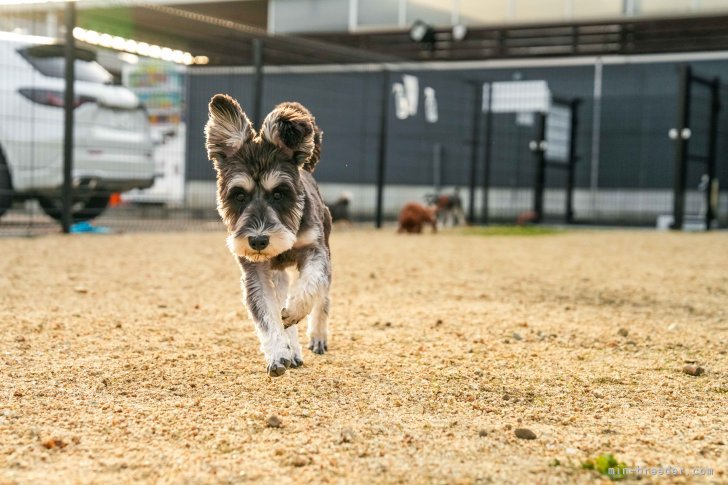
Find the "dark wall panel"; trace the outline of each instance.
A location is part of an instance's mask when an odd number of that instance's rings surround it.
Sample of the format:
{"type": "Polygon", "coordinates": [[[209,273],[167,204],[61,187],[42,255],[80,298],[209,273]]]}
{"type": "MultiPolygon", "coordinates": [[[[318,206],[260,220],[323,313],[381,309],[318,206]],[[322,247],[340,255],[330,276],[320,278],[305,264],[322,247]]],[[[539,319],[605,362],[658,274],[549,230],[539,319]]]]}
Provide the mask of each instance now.
{"type": "MultiPolygon", "coordinates": [[[[555,96],[581,98],[577,144],[579,157],[576,174],[576,187],[589,187],[591,174],[594,66],[558,66],[552,67],[448,71],[409,71],[419,77],[420,97],[417,116],[404,120],[397,119],[390,99],[386,181],[391,184],[431,185],[434,181],[433,151],[436,144],[442,147],[442,184],[465,186],[469,185],[473,111],[477,109],[474,82],[517,80],[546,80],[555,96]],[[422,91],[427,86],[435,88],[440,119],[434,124],[425,122],[422,91]]],[[[666,134],[676,123],[677,63],[651,63],[645,64],[604,65],[599,160],[599,187],[604,188],[668,188],[672,187],[673,147],[666,134]]],[[[320,182],[374,183],[376,175],[382,85],[380,72],[311,73],[299,74],[266,74],[263,107],[266,112],[281,101],[294,100],[301,102],[312,111],[324,132],[323,156],[316,175],[320,182]]],[[[245,107],[251,105],[251,76],[242,74],[205,75],[192,74],[189,81],[189,124],[187,176],[191,180],[212,180],[215,176],[205,155],[202,129],[207,117],[206,106],[211,96],[218,92],[225,92],[237,97],[245,107]]],[[[512,113],[494,115],[491,183],[498,187],[531,187],[533,182],[534,166],[528,143],[533,138],[534,127],[512,113]]],[[[728,108],[721,113],[722,126],[719,141],[719,177],[728,181],[728,108]]],[[[702,61],[691,63],[697,72],[710,76],[719,75],[728,82],[728,61],[702,61]]],[[[548,185],[561,187],[564,181],[557,171],[548,172],[548,185]]],[[[392,83],[401,80],[401,73],[390,73],[392,83]]],[[[480,163],[476,174],[478,186],[483,175],[480,163]]],[[[480,134],[479,162],[483,155],[482,130],[480,134]]],[[[696,108],[696,116],[705,116],[706,108],[696,108]]],[[[723,102],[728,106],[728,90],[723,90],[723,102]]],[[[696,132],[695,145],[701,143],[701,135],[696,132]]],[[[696,121],[696,131],[707,124],[696,121]]]]}

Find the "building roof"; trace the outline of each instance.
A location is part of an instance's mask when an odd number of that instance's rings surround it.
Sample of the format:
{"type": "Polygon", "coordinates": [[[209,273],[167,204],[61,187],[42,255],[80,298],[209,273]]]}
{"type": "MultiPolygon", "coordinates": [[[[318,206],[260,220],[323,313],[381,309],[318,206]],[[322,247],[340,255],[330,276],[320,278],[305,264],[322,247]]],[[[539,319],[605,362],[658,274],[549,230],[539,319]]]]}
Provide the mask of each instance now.
{"type": "MultiPolygon", "coordinates": [[[[419,43],[411,40],[408,29],[348,33],[344,32],[292,35],[272,35],[267,32],[268,0],[214,1],[169,0],[151,3],[133,1],[110,8],[100,8],[108,2],[79,1],[79,26],[180,50],[209,58],[209,66],[250,65],[253,61],[252,39],[264,39],[264,62],[268,65],[295,65],[414,61],[456,61],[563,56],[664,53],[728,50],[728,14],[653,18],[637,17],[575,22],[512,24],[470,28],[463,40],[455,40],[451,28],[433,27],[433,43],[419,43]]],[[[39,6],[30,9],[37,14],[39,6]]]]}

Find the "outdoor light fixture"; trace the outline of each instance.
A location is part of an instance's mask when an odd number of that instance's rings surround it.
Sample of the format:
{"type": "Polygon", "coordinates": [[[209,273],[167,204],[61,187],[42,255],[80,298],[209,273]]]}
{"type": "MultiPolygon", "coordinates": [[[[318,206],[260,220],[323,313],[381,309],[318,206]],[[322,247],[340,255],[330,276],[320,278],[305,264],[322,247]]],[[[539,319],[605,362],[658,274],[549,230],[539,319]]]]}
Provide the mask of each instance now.
{"type": "Polygon", "coordinates": [[[435,32],[434,28],[430,25],[420,20],[416,20],[413,24],[411,28],[409,33],[410,37],[414,42],[423,43],[429,44],[431,48],[434,48],[435,40],[435,32]]]}
{"type": "Polygon", "coordinates": [[[76,0],[0,0],[0,6],[10,6],[19,5],[34,4],[57,3],[63,2],[78,1],[76,0]]]}
{"type": "Polygon", "coordinates": [[[453,26],[452,31],[452,35],[454,40],[458,41],[462,41],[466,36],[468,32],[468,30],[466,26],[462,24],[457,24],[453,26]]]}
{"type": "Polygon", "coordinates": [[[76,26],[73,30],[74,38],[85,43],[99,46],[124,52],[131,54],[145,57],[149,57],[179,64],[191,65],[196,64],[203,65],[209,62],[208,56],[193,56],[191,53],[160,46],[137,41],[81,28],[76,26]]]}

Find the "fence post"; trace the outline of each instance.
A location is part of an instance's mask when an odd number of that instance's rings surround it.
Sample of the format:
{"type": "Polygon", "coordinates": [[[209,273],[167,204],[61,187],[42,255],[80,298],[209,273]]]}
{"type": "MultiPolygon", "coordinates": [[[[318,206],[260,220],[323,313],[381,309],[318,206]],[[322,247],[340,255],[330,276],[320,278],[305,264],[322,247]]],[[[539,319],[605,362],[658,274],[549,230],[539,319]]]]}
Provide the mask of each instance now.
{"type": "Polygon", "coordinates": [[[573,196],[575,180],[575,169],[578,158],[576,154],[576,143],[578,128],[578,109],[581,99],[573,99],[570,104],[571,119],[568,161],[568,168],[566,192],[566,202],[565,213],[566,223],[573,223],[574,218],[573,207],[573,196]]]}
{"type": "Polygon", "coordinates": [[[476,179],[479,144],[480,125],[482,117],[482,106],[483,102],[482,95],[483,87],[481,83],[475,82],[475,98],[473,122],[473,128],[471,136],[471,153],[470,170],[469,191],[468,214],[468,222],[471,224],[475,222],[475,199],[476,179]]]}
{"type": "Polygon", "coordinates": [[[253,93],[253,123],[258,124],[262,123],[263,78],[263,49],[264,45],[262,39],[256,38],[252,40],[254,72],[253,93]]]}
{"type": "Polygon", "coordinates": [[[534,155],[534,160],[536,164],[536,168],[534,188],[533,210],[536,215],[536,222],[541,222],[543,215],[544,187],[545,185],[545,154],[546,148],[545,143],[546,117],[546,113],[536,113],[536,139],[530,142],[529,147],[534,155]]]}
{"type": "Polygon", "coordinates": [[[706,189],[706,212],[705,217],[706,231],[711,229],[712,222],[716,217],[717,200],[714,200],[714,187],[716,179],[717,143],[718,135],[718,125],[719,113],[721,108],[720,99],[720,78],[715,77],[711,85],[711,110],[710,121],[709,144],[707,167],[708,183],[706,189]],[[716,201],[716,206],[712,203],[716,201]]]}
{"type": "Polygon", "coordinates": [[[492,84],[488,82],[488,93],[486,117],[485,138],[484,142],[485,146],[483,165],[482,206],[481,219],[481,224],[487,224],[489,221],[489,196],[492,146],[493,142],[492,137],[493,120],[492,105],[492,84]]]}
{"type": "Polygon", "coordinates": [[[685,190],[687,170],[688,141],[690,137],[689,123],[690,111],[691,80],[692,74],[690,66],[682,66],[680,69],[680,95],[678,107],[678,126],[675,133],[675,142],[676,144],[674,166],[674,174],[673,223],[671,228],[677,230],[681,230],[683,226],[685,202],[685,190]]]}
{"type": "Polygon", "coordinates": [[[376,184],[376,197],[375,220],[376,228],[381,228],[383,223],[383,196],[386,166],[387,139],[388,137],[388,117],[390,92],[389,83],[389,73],[386,68],[382,70],[382,76],[380,122],[379,145],[376,184]]]}
{"type": "Polygon", "coordinates": [[[73,34],[76,22],[75,2],[67,2],[65,12],[65,80],[64,103],[64,140],[63,163],[62,209],[61,220],[63,233],[69,234],[72,223],[72,176],[74,141],[74,103],[75,93],[74,89],[75,71],[75,40],[73,34]]]}

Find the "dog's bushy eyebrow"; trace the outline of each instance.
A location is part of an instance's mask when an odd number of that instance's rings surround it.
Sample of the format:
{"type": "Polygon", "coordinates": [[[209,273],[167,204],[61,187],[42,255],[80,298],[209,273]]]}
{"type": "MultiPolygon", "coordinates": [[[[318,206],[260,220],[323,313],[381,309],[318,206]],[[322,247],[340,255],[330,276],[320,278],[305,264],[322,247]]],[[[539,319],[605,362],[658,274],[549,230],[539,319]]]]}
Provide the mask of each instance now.
{"type": "Polygon", "coordinates": [[[245,173],[232,176],[226,185],[226,191],[230,192],[229,191],[236,187],[240,187],[247,191],[252,191],[255,186],[254,179],[245,173]]]}
{"type": "Polygon", "coordinates": [[[260,184],[263,189],[267,191],[271,191],[282,185],[286,185],[292,188],[295,186],[293,179],[290,174],[280,170],[274,169],[263,174],[260,179],[260,184]]]}

